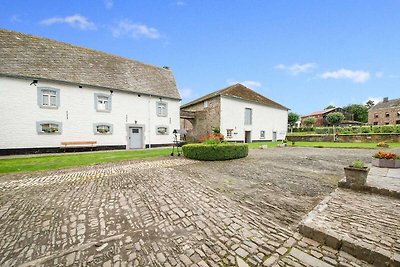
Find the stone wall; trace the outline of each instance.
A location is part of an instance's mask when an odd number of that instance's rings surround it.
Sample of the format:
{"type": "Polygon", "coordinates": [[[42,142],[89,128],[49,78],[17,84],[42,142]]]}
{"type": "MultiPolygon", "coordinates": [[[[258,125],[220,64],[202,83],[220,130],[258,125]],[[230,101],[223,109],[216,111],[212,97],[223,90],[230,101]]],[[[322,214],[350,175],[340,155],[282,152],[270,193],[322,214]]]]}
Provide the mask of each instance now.
{"type": "Polygon", "coordinates": [[[187,111],[195,111],[195,118],[190,120],[192,125],[185,123],[181,120],[181,127],[187,127],[188,132],[188,136],[191,137],[197,138],[208,133],[212,133],[212,128],[216,127],[220,127],[220,114],[221,110],[220,97],[218,96],[207,100],[207,107],[204,107],[204,101],[191,106],[181,109],[187,111]]]}
{"type": "MultiPolygon", "coordinates": [[[[336,137],[338,142],[369,142],[376,143],[384,141],[387,142],[400,142],[400,134],[396,134],[390,133],[392,134],[353,134],[355,135],[349,134],[340,134],[336,137]]],[[[303,135],[301,136],[287,136],[287,140],[296,142],[300,141],[309,142],[333,142],[333,135],[303,135]]]]}

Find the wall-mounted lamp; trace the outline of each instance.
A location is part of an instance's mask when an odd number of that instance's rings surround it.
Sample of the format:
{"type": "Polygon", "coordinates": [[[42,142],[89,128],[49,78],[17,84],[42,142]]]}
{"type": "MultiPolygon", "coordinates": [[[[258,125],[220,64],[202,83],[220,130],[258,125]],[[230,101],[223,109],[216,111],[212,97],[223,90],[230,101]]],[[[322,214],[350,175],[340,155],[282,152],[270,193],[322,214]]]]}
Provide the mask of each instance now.
{"type": "Polygon", "coordinates": [[[110,90],[110,94],[113,94],[113,90],[110,90]]]}
{"type": "Polygon", "coordinates": [[[32,85],[37,86],[38,80],[34,80],[29,84],[32,85]]]}
{"type": "Polygon", "coordinates": [[[134,123],[137,124],[137,121],[135,119],[134,123]]]}
{"type": "Polygon", "coordinates": [[[81,85],[77,86],[80,88],[83,88],[83,86],[81,85]]]}
{"type": "Polygon", "coordinates": [[[140,93],[139,95],[138,93],[138,97],[141,97],[140,93]]]}
{"type": "Polygon", "coordinates": [[[162,101],[162,97],[160,97],[159,100],[162,101]]]}

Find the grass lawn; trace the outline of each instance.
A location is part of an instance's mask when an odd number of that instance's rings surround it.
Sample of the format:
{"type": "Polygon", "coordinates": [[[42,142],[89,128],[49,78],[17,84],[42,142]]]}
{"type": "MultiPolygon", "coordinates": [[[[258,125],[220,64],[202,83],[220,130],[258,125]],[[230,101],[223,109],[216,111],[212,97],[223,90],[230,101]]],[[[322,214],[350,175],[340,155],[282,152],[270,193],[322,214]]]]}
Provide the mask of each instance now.
{"type": "MultiPolygon", "coordinates": [[[[46,170],[64,168],[107,162],[155,157],[162,156],[168,156],[171,152],[171,148],[163,148],[161,149],[133,150],[119,151],[96,152],[92,152],[73,154],[56,154],[41,156],[33,156],[9,158],[0,159],[0,173],[7,173],[25,171],[31,171],[46,170]]],[[[336,148],[373,148],[378,149],[375,143],[348,143],[326,142],[296,142],[294,146],[297,147],[313,147],[336,148]]],[[[273,147],[282,142],[257,142],[248,144],[250,149],[255,149],[262,145],[266,145],[269,147],[273,147]]],[[[400,147],[400,143],[389,143],[390,147],[400,147]]],[[[291,141],[287,143],[291,147],[291,141]]]]}
{"type": "Polygon", "coordinates": [[[134,150],[120,151],[96,152],[89,153],[69,154],[56,154],[43,156],[21,157],[0,159],[0,173],[6,173],[22,171],[29,171],[46,170],[71,167],[84,165],[88,165],[97,163],[136,159],[146,158],[169,155],[171,152],[171,148],[165,148],[161,149],[134,150]]]}

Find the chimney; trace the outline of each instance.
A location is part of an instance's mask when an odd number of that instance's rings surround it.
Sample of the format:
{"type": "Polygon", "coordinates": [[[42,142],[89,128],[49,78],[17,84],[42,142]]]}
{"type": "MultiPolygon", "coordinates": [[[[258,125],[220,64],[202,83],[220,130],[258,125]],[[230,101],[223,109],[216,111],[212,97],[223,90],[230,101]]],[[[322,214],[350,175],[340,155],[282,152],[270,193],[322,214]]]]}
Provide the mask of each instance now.
{"type": "Polygon", "coordinates": [[[167,70],[171,69],[167,66],[163,66],[162,68],[167,70]]]}
{"type": "Polygon", "coordinates": [[[388,102],[389,98],[388,100],[388,97],[384,97],[383,100],[383,102],[388,102]]]}

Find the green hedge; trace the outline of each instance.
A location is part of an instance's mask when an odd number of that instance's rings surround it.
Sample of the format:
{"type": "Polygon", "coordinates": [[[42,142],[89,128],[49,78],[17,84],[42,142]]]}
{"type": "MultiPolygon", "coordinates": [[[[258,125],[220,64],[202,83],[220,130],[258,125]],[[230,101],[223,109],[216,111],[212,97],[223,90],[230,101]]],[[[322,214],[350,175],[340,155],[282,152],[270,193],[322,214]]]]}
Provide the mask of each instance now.
{"type": "Polygon", "coordinates": [[[206,144],[188,144],[183,146],[182,148],[184,156],[191,159],[204,160],[208,161],[225,160],[241,158],[248,156],[248,145],[246,144],[227,143],[227,144],[208,145],[206,144]]]}

